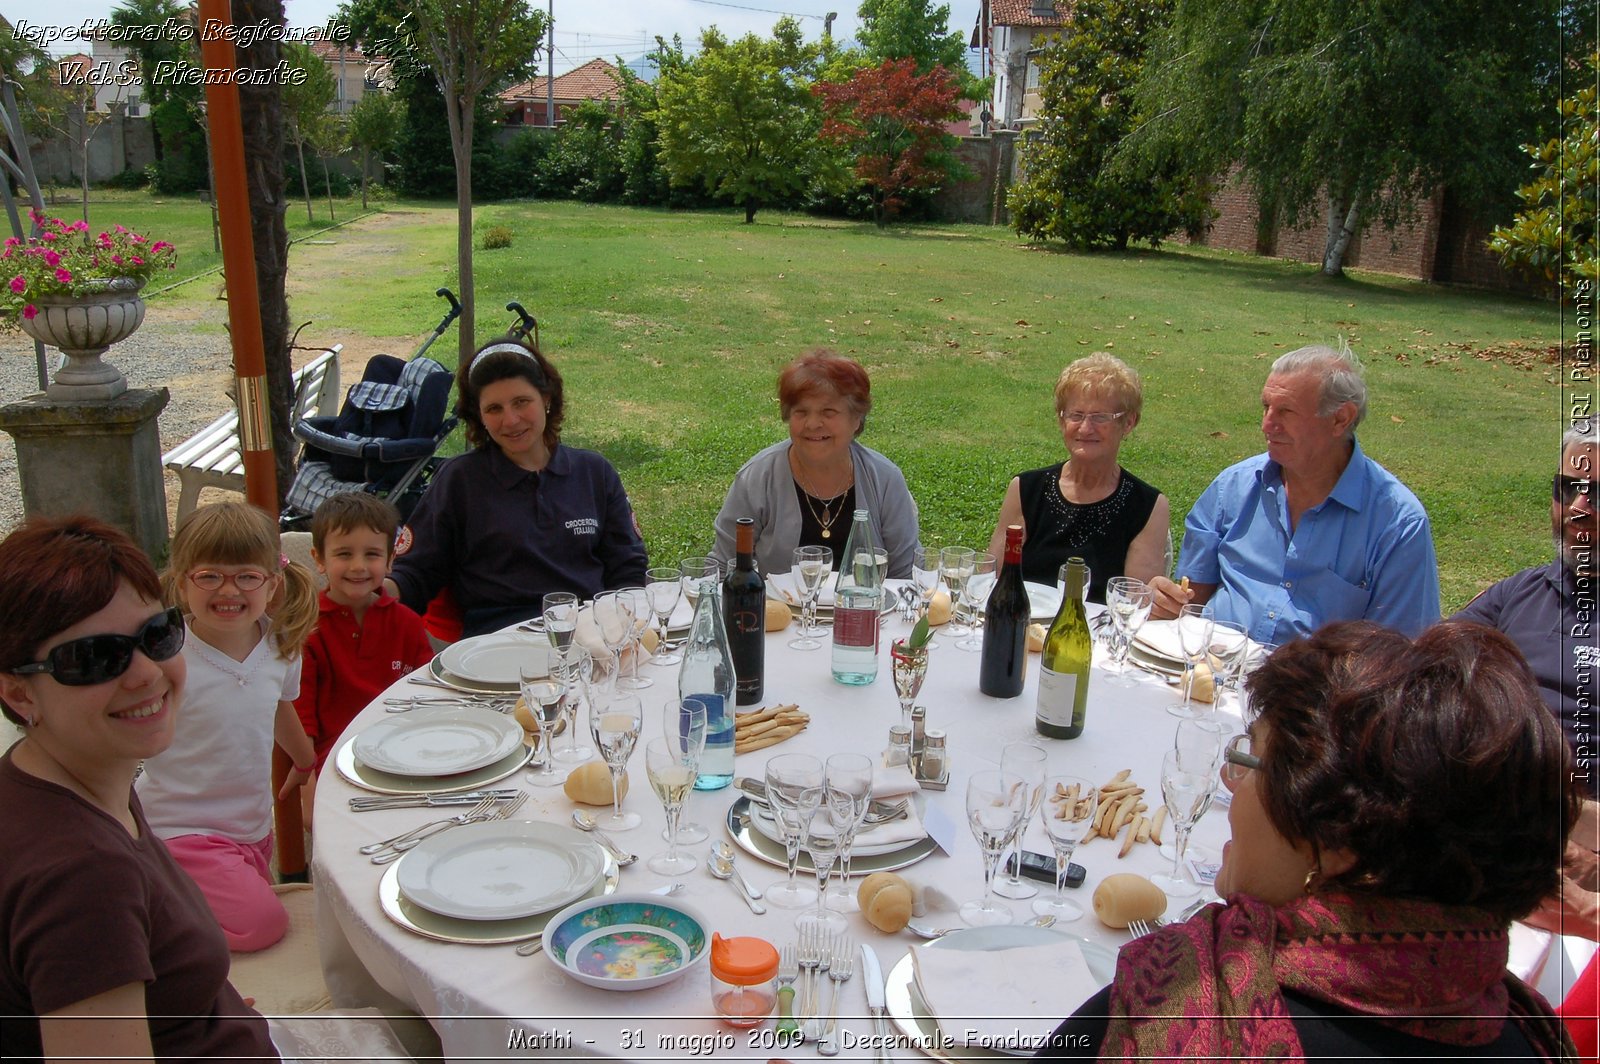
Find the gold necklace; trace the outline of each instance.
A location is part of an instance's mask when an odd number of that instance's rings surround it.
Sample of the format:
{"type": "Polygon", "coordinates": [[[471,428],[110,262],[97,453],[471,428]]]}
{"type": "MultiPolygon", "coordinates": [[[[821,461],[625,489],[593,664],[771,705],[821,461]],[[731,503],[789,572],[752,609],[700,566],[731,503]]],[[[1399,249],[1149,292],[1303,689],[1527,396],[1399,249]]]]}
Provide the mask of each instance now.
{"type": "Polygon", "coordinates": [[[830,511],[833,504],[841,501],[853,489],[853,469],[850,481],[842,492],[825,501],[815,496],[796,470],[795,479],[800,487],[808,509],[820,528],[821,539],[831,539],[831,526],[843,512],[843,507],[835,511],[830,511]],[[817,511],[817,503],[822,503],[820,516],[817,511]]]}

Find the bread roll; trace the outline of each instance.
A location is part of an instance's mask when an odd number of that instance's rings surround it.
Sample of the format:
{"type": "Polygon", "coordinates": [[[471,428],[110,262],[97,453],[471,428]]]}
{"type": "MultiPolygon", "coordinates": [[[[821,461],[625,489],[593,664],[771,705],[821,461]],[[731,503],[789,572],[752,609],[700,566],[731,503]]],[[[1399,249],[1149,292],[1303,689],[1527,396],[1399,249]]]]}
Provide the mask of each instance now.
{"type": "Polygon", "coordinates": [[[941,588],[934,592],[928,601],[927,615],[930,627],[936,627],[946,623],[950,620],[952,611],[951,600],[948,591],[941,588]]]}
{"type": "MultiPolygon", "coordinates": [[[[610,772],[605,763],[596,761],[580,765],[569,774],[563,786],[566,795],[572,800],[581,804],[596,806],[610,806],[613,800],[610,772]]],[[[628,777],[625,772],[618,783],[618,797],[625,797],[628,790],[628,777]]]]}
{"type": "Polygon", "coordinates": [[[1042,653],[1048,629],[1042,624],[1034,623],[1028,625],[1026,629],[1026,648],[1029,653],[1042,653]]]}
{"type": "Polygon", "coordinates": [[[914,899],[914,893],[908,881],[895,873],[879,872],[866,876],[858,889],[858,902],[864,916],[875,928],[886,933],[894,933],[904,928],[911,918],[914,899]]]}
{"type": "Polygon", "coordinates": [[[768,598],[765,605],[765,630],[769,632],[781,631],[788,627],[792,619],[792,611],[785,604],[774,599],[768,598]]]}
{"type": "Polygon", "coordinates": [[[1132,920],[1154,920],[1166,910],[1167,900],[1165,894],[1145,877],[1130,873],[1116,873],[1106,877],[1094,891],[1092,904],[1097,917],[1108,927],[1125,929],[1132,920]]]}

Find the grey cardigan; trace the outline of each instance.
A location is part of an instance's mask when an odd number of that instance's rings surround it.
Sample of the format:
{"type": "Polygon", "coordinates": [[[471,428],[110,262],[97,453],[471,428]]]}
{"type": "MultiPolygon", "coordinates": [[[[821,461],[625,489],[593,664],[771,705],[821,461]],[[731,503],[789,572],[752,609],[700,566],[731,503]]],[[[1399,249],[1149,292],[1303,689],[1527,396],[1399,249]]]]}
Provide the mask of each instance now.
{"type": "MultiPolygon", "coordinates": [[[[757,536],[757,565],[763,573],[789,573],[802,524],[795,483],[786,457],[792,442],[786,440],[759,451],[737,473],[715,522],[716,540],[713,556],[720,562],[728,562],[734,557],[735,523],[741,516],[754,518],[757,536]]],[[[890,578],[910,578],[913,551],[918,541],[918,511],[901,470],[885,456],[854,441],[850,444],[856,488],[856,506],[868,508],[874,533],[888,550],[890,578]]],[[[841,536],[837,550],[843,550],[844,540],[841,536]]]]}

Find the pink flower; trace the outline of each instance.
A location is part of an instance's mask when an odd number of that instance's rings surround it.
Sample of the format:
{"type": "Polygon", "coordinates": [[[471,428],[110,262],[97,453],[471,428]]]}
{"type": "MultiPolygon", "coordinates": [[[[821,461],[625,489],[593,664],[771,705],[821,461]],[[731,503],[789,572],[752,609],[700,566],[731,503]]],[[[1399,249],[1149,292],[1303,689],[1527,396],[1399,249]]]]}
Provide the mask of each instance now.
{"type": "Polygon", "coordinates": [[[44,241],[53,241],[57,239],[57,234],[47,230],[41,234],[40,239],[44,241]]]}
{"type": "Polygon", "coordinates": [[[52,250],[44,250],[43,257],[48,266],[53,267],[58,267],[62,259],[60,254],[52,250]]]}
{"type": "Polygon", "coordinates": [[[10,237],[5,240],[4,245],[7,248],[11,248],[19,245],[23,242],[18,238],[14,237],[10,237]]]}
{"type": "Polygon", "coordinates": [[[163,241],[156,241],[152,246],[152,251],[159,252],[172,247],[170,243],[163,241]]]}
{"type": "Polygon", "coordinates": [[[129,231],[123,226],[119,224],[114,226],[115,231],[120,234],[126,233],[129,231]]]}
{"type": "Polygon", "coordinates": [[[131,241],[135,243],[141,243],[146,239],[140,235],[135,233],[130,236],[131,241]]]}
{"type": "Polygon", "coordinates": [[[26,320],[32,320],[37,316],[38,312],[37,307],[31,304],[27,304],[23,310],[23,318],[26,320]]]}
{"type": "Polygon", "coordinates": [[[89,226],[86,220],[81,220],[81,219],[71,226],[71,230],[87,232],[89,226]]]}
{"type": "Polygon", "coordinates": [[[133,266],[142,266],[145,264],[145,260],[141,257],[137,256],[131,256],[130,261],[133,266]]]}
{"type": "Polygon", "coordinates": [[[9,284],[10,290],[16,294],[20,294],[26,290],[26,280],[20,275],[12,278],[9,284]]]}
{"type": "Polygon", "coordinates": [[[72,272],[64,268],[57,268],[55,272],[55,277],[58,282],[65,284],[70,283],[73,278],[72,272]]]}
{"type": "Polygon", "coordinates": [[[118,254],[111,255],[111,258],[113,263],[118,266],[122,266],[124,263],[123,257],[118,254]]]}
{"type": "Polygon", "coordinates": [[[109,233],[102,232],[98,238],[99,247],[108,248],[113,245],[113,241],[109,233]]]}

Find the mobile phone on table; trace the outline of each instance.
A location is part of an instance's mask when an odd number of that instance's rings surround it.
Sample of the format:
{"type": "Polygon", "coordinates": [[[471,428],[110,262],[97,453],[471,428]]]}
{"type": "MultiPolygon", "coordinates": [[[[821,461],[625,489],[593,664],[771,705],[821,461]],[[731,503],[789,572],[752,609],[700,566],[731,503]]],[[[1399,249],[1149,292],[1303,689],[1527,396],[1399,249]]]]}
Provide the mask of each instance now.
{"type": "MultiPolygon", "coordinates": [[[[1054,856],[1024,850],[1021,854],[1020,876],[1054,885],[1056,881],[1057,862],[1054,856]]],[[[1082,885],[1086,876],[1086,870],[1080,864],[1068,863],[1064,884],[1067,888],[1076,888],[1082,885]]],[[[1015,856],[1007,859],[1005,871],[1009,875],[1018,874],[1015,856]]]]}

